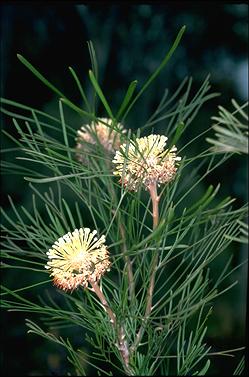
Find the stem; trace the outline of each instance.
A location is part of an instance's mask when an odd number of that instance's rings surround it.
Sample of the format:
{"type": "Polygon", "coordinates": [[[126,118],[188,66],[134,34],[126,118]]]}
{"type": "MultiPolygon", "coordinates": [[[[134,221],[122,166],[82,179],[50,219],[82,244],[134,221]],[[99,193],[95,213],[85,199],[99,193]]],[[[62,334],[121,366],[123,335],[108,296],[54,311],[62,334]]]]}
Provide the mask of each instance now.
{"type": "Polygon", "coordinates": [[[133,373],[129,365],[129,350],[127,342],[126,342],[123,328],[121,325],[118,329],[116,318],[115,314],[110,307],[105,297],[98,284],[98,282],[94,281],[89,282],[91,283],[92,289],[100,300],[103,306],[109,317],[114,329],[116,329],[117,327],[118,337],[118,347],[121,357],[122,358],[125,370],[127,373],[127,375],[133,375],[133,373]]]}
{"type": "Polygon", "coordinates": [[[156,181],[149,186],[149,191],[151,196],[153,211],[153,231],[158,226],[159,218],[159,202],[160,198],[157,194],[157,190],[156,181]]]}
{"type": "MultiPolygon", "coordinates": [[[[152,302],[155,280],[156,269],[158,262],[158,253],[155,253],[152,258],[151,264],[150,275],[151,276],[146,298],[147,302],[143,322],[137,334],[133,345],[130,349],[131,353],[136,349],[140,342],[144,333],[145,326],[147,322],[149,316],[152,310],[152,302]]],[[[159,202],[160,198],[157,194],[157,186],[155,182],[148,186],[152,202],[153,218],[153,230],[155,230],[158,225],[159,219],[159,202]]]]}
{"type": "Polygon", "coordinates": [[[91,281],[91,285],[93,289],[93,290],[100,300],[102,304],[103,305],[105,310],[108,314],[110,318],[110,321],[115,327],[116,323],[116,316],[114,312],[113,312],[109,306],[107,301],[105,297],[98,284],[96,281],[91,281]]]}

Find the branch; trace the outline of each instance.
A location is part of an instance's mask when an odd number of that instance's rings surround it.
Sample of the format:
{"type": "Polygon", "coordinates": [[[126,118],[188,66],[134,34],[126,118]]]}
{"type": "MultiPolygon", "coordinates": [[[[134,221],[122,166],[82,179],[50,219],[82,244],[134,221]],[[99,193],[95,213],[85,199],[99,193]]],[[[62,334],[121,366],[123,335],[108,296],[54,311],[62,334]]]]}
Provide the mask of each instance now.
{"type": "Polygon", "coordinates": [[[129,365],[129,350],[125,337],[124,331],[122,325],[118,328],[115,314],[110,307],[105,297],[98,284],[99,283],[95,281],[91,281],[91,283],[92,289],[100,300],[103,306],[109,317],[114,329],[117,329],[118,335],[118,342],[117,346],[120,352],[121,358],[122,358],[125,370],[127,373],[127,375],[133,375],[133,373],[129,365]]]}

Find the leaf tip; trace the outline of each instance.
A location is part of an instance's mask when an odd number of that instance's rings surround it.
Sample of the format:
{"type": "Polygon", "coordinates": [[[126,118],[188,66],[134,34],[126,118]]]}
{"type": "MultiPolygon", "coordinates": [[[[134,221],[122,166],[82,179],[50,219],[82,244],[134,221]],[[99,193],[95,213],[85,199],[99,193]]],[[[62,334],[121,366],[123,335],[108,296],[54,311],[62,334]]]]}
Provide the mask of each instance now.
{"type": "Polygon", "coordinates": [[[88,74],[91,81],[93,81],[94,77],[93,73],[91,69],[89,69],[88,74]]]}

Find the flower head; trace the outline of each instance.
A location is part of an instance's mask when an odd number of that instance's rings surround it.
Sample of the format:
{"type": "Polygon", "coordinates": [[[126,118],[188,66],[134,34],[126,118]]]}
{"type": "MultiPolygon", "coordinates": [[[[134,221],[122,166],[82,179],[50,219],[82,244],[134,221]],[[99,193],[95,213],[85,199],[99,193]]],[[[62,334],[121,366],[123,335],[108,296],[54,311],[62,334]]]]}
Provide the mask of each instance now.
{"type": "MultiPolygon", "coordinates": [[[[104,124],[101,122],[91,122],[91,124],[89,125],[82,126],[80,130],[77,131],[77,136],[76,141],[77,143],[76,148],[83,151],[85,146],[83,143],[86,142],[91,144],[95,144],[99,142],[108,152],[114,153],[120,147],[121,141],[121,134],[125,132],[122,124],[118,123],[116,126],[121,132],[121,133],[104,124]]],[[[99,120],[104,122],[111,126],[112,123],[112,119],[106,118],[99,118],[99,120]]],[[[78,153],[77,156],[78,160],[82,162],[85,160],[82,154],[78,153]]]]}
{"type": "Polygon", "coordinates": [[[99,239],[96,237],[97,231],[95,230],[91,232],[89,228],[80,228],[66,234],[58,239],[47,253],[49,260],[46,265],[45,268],[51,271],[50,277],[52,275],[54,284],[59,288],[66,291],[69,290],[73,291],[75,289],[80,285],[87,287],[89,282],[94,281],[98,281],[101,277],[110,268],[109,253],[105,244],[105,236],[101,236],[99,239]]]}
{"type": "Polygon", "coordinates": [[[142,183],[147,188],[153,183],[159,184],[163,183],[167,183],[173,179],[176,173],[177,168],[176,163],[181,160],[181,157],[177,157],[175,153],[177,149],[174,145],[170,150],[164,149],[166,145],[167,137],[162,135],[154,135],[152,134],[147,137],[137,138],[134,143],[131,141],[129,145],[125,144],[122,144],[119,151],[117,151],[112,162],[117,165],[114,174],[120,176],[120,182],[124,184],[128,189],[136,191],[142,183]]]}

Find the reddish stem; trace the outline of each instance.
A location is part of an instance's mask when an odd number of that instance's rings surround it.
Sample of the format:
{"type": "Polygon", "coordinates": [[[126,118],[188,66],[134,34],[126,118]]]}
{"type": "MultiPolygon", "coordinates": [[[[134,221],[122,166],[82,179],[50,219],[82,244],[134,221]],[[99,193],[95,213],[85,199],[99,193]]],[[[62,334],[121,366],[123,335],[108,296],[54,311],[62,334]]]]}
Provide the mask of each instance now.
{"type": "Polygon", "coordinates": [[[105,297],[98,284],[99,283],[95,281],[91,281],[91,285],[93,290],[97,296],[100,300],[105,310],[108,314],[111,322],[115,330],[117,327],[118,333],[118,348],[120,352],[120,354],[123,360],[125,369],[128,375],[133,375],[133,374],[129,366],[129,349],[126,341],[124,331],[122,325],[118,328],[115,314],[111,309],[105,297]]]}

